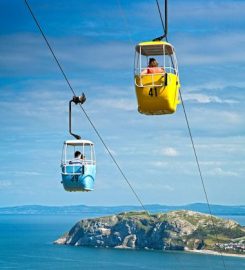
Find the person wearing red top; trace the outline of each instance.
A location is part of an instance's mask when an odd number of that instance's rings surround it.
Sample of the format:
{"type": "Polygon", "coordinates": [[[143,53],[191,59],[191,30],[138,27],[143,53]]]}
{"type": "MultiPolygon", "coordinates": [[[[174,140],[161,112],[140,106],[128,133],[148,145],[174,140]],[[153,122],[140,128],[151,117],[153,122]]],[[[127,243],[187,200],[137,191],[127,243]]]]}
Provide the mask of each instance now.
{"type": "Polygon", "coordinates": [[[163,74],[165,73],[165,70],[163,68],[159,67],[158,68],[158,63],[155,58],[151,58],[150,57],[149,62],[147,69],[144,69],[141,73],[141,75],[150,74],[160,73],[163,74]]]}

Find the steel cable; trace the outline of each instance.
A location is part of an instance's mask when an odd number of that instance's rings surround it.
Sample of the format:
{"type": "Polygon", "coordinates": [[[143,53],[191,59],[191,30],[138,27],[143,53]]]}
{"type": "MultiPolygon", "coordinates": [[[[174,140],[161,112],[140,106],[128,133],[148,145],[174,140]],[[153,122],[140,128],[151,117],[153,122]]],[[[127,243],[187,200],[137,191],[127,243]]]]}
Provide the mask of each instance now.
{"type": "MultiPolygon", "coordinates": [[[[219,245],[219,241],[217,231],[212,213],[206,188],[203,176],[201,169],[200,164],[197,153],[196,149],[191,130],[187,114],[185,108],[184,101],[182,97],[181,89],[179,89],[180,98],[184,114],[185,119],[187,126],[188,131],[195,158],[202,186],[205,197],[206,203],[208,207],[208,211],[209,213],[212,225],[216,239],[216,240],[219,245]]],[[[158,0],[156,0],[157,5],[159,14],[164,32],[166,32],[166,26],[164,26],[164,25],[160,8],[158,0]]],[[[221,250],[219,251],[222,261],[222,263],[225,270],[226,268],[226,267],[223,254],[222,254],[221,250]]],[[[165,14],[167,13],[166,6],[166,1],[165,4],[165,14]]],[[[167,42],[168,42],[167,34],[165,38],[167,42]]],[[[172,64],[173,62],[172,58],[171,56],[172,64]]]]}
{"type": "MultiPolygon", "coordinates": [[[[81,104],[80,105],[80,106],[85,116],[91,125],[98,137],[102,143],[116,166],[121,174],[123,178],[126,182],[135,196],[141,206],[145,212],[149,215],[151,215],[149,213],[142,202],[140,198],[134,189],[132,185],[119,165],[115,158],[106,144],[98,130],[81,104]]],[[[34,20],[45,41],[55,60],[58,66],[68,85],[70,89],[74,96],[76,96],[76,94],[67,77],[64,70],[63,69],[51,46],[42,29],[38,21],[29,4],[27,0],[24,0],[24,1],[34,20]]]]}

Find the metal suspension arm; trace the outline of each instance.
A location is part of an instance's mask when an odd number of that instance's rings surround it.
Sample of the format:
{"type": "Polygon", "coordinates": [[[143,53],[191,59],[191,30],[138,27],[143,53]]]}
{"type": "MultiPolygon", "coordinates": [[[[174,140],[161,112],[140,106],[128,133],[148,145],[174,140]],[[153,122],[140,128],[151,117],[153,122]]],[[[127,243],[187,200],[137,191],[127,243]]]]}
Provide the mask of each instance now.
{"type": "Polygon", "coordinates": [[[155,41],[160,41],[164,38],[167,38],[168,30],[168,2],[169,1],[165,0],[165,22],[164,24],[160,8],[158,1],[159,0],[156,0],[157,5],[161,21],[164,33],[163,35],[152,40],[155,41]]]}
{"type": "Polygon", "coordinates": [[[86,100],[85,94],[83,92],[82,96],[73,96],[73,97],[69,102],[69,133],[77,139],[78,139],[78,140],[82,138],[80,136],[73,133],[72,134],[71,125],[71,108],[72,106],[71,105],[73,101],[76,105],[79,104],[83,104],[86,100]]]}
{"type": "Polygon", "coordinates": [[[168,31],[168,2],[169,1],[165,0],[165,37],[167,37],[168,31]]]}

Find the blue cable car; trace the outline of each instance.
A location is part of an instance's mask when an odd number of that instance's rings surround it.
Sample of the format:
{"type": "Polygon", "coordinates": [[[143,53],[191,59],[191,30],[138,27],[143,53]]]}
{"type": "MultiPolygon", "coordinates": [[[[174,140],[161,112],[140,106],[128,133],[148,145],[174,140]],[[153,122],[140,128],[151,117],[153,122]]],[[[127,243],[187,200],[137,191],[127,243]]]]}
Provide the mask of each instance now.
{"type": "Polygon", "coordinates": [[[96,163],[95,156],[94,145],[91,141],[85,140],[68,140],[64,142],[62,154],[61,166],[62,170],[62,183],[66,191],[92,191],[94,188],[94,184],[96,172],[96,163]]]}
{"type": "Polygon", "coordinates": [[[71,128],[71,104],[73,103],[82,105],[85,102],[86,98],[84,94],[78,97],[74,96],[72,100],[70,100],[69,105],[69,133],[77,140],[68,140],[64,142],[61,161],[61,168],[62,182],[63,186],[66,191],[92,191],[94,188],[94,184],[96,172],[96,161],[95,156],[94,145],[91,141],[87,140],[82,140],[80,136],[72,133],[71,128]]]}

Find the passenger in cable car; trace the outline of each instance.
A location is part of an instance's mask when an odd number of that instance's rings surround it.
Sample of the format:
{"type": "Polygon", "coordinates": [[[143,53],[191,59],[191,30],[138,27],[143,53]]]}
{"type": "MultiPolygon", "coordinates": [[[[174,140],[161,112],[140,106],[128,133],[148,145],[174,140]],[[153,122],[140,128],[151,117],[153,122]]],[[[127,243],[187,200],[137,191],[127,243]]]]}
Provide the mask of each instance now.
{"type": "Polygon", "coordinates": [[[158,67],[158,63],[156,59],[154,58],[150,58],[149,61],[148,68],[143,70],[141,73],[141,75],[150,74],[160,73],[165,74],[165,72],[164,68],[160,67],[158,67]]]}
{"type": "Polygon", "coordinates": [[[83,164],[84,157],[81,153],[80,151],[76,151],[74,154],[74,159],[69,162],[69,164],[83,164]]]}

